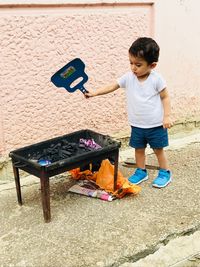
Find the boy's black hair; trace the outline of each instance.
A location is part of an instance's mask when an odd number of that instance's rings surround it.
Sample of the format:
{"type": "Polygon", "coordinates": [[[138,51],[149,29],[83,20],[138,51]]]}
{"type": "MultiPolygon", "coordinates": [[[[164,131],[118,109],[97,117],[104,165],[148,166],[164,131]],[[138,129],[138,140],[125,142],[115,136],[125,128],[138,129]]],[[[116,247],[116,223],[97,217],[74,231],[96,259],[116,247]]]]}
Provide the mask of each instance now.
{"type": "Polygon", "coordinates": [[[160,49],[158,45],[152,38],[145,37],[141,37],[135,40],[129,49],[129,53],[134,56],[136,57],[143,58],[149,64],[153,63],[154,62],[158,62],[159,54],[160,49]]]}

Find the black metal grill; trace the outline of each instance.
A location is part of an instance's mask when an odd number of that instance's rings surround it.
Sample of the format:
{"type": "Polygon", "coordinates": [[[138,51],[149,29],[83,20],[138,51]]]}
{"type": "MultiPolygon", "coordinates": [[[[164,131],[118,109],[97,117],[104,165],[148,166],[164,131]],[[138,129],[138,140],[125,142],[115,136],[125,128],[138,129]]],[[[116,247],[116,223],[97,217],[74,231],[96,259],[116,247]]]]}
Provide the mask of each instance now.
{"type": "Polygon", "coordinates": [[[117,181],[118,159],[119,150],[121,143],[111,139],[109,136],[100,134],[90,130],[81,130],[62,136],[58,137],[12,151],[9,154],[12,160],[13,168],[15,179],[18,199],[18,203],[22,205],[19,171],[21,169],[40,178],[43,210],[45,222],[49,222],[51,218],[50,211],[49,181],[49,177],[59,174],[78,167],[83,167],[91,163],[95,163],[107,158],[114,162],[115,167],[114,176],[114,191],[116,188],[117,181]],[[100,146],[98,149],[80,145],[80,139],[92,139],[100,146]],[[46,160],[47,164],[44,166],[40,164],[40,159],[46,160]]]}

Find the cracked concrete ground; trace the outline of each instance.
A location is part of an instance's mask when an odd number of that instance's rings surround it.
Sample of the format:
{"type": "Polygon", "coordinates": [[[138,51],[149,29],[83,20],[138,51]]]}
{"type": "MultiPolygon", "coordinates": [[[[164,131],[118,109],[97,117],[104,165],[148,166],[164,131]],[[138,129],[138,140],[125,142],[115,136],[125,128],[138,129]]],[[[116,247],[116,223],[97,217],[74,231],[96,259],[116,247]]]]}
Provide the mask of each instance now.
{"type": "MultiPolygon", "coordinates": [[[[0,206],[1,210],[0,223],[1,227],[0,236],[0,267],[89,267],[115,267],[119,266],[128,267],[167,267],[171,266],[180,267],[198,266],[200,247],[199,241],[200,219],[200,167],[200,134],[196,133],[192,136],[186,136],[171,140],[172,145],[167,152],[174,178],[172,183],[167,187],[163,189],[152,188],[151,183],[156,174],[155,170],[149,170],[149,180],[141,184],[142,190],[140,194],[136,196],[129,195],[120,200],[108,202],[82,196],[66,192],[73,182],[65,173],[61,176],[52,178],[50,183],[51,189],[51,204],[52,222],[44,224],[41,205],[39,179],[32,176],[22,179],[22,194],[24,205],[20,207],[17,203],[14,183],[0,185],[0,206]],[[197,265],[183,265],[193,263],[197,265]]],[[[120,152],[120,158],[132,157],[132,151],[128,150],[120,152]]],[[[119,166],[124,176],[129,176],[134,170],[119,166]]],[[[147,157],[147,164],[156,164],[155,156],[150,153],[147,157]]]]}
{"type": "Polygon", "coordinates": [[[200,231],[196,231],[195,233],[189,236],[181,236],[170,241],[169,242],[166,246],[162,246],[153,254],[149,255],[143,259],[141,259],[138,261],[134,263],[128,263],[128,262],[121,265],[120,267],[143,267],[156,266],[160,267],[164,266],[173,267],[196,267],[200,266],[200,231]]]}

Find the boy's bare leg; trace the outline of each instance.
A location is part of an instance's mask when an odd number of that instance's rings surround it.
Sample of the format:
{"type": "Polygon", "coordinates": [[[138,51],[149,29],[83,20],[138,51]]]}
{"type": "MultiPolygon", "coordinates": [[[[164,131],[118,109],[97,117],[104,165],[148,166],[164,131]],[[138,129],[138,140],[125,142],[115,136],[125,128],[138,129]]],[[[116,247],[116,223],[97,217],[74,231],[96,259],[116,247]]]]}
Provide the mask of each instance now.
{"type": "Polygon", "coordinates": [[[161,149],[153,149],[158,161],[159,166],[162,170],[163,169],[169,170],[169,167],[167,158],[165,152],[163,148],[159,148],[161,149]]]}
{"type": "Polygon", "coordinates": [[[140,149],[135,149],[135,156],[136,164],[138,168],[145,169],[145,148],[138,148],[140,149]]]}

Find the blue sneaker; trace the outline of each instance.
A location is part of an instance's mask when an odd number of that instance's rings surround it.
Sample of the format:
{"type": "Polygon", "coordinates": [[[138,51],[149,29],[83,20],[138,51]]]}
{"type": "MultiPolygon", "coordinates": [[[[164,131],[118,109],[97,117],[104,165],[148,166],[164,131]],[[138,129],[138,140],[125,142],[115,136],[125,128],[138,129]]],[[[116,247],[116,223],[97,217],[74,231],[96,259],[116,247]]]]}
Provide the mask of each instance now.
{"type": "Polygon", "coordinates": [[[139,184],[143,181],[147,180],[148,179],[148,175],[146,170],[139,168],[137,168],[134,174],[128,178],[129,182],[133,183],[134,184],[139,184]]]}
{"type": "Polygon", "coordinates": [[[155,179],[152,184],[153,187],[162,188],[167,186],[172,180],[172,175],[170,171],[165,169],[160,169],[158,175],[155,179]]]}

